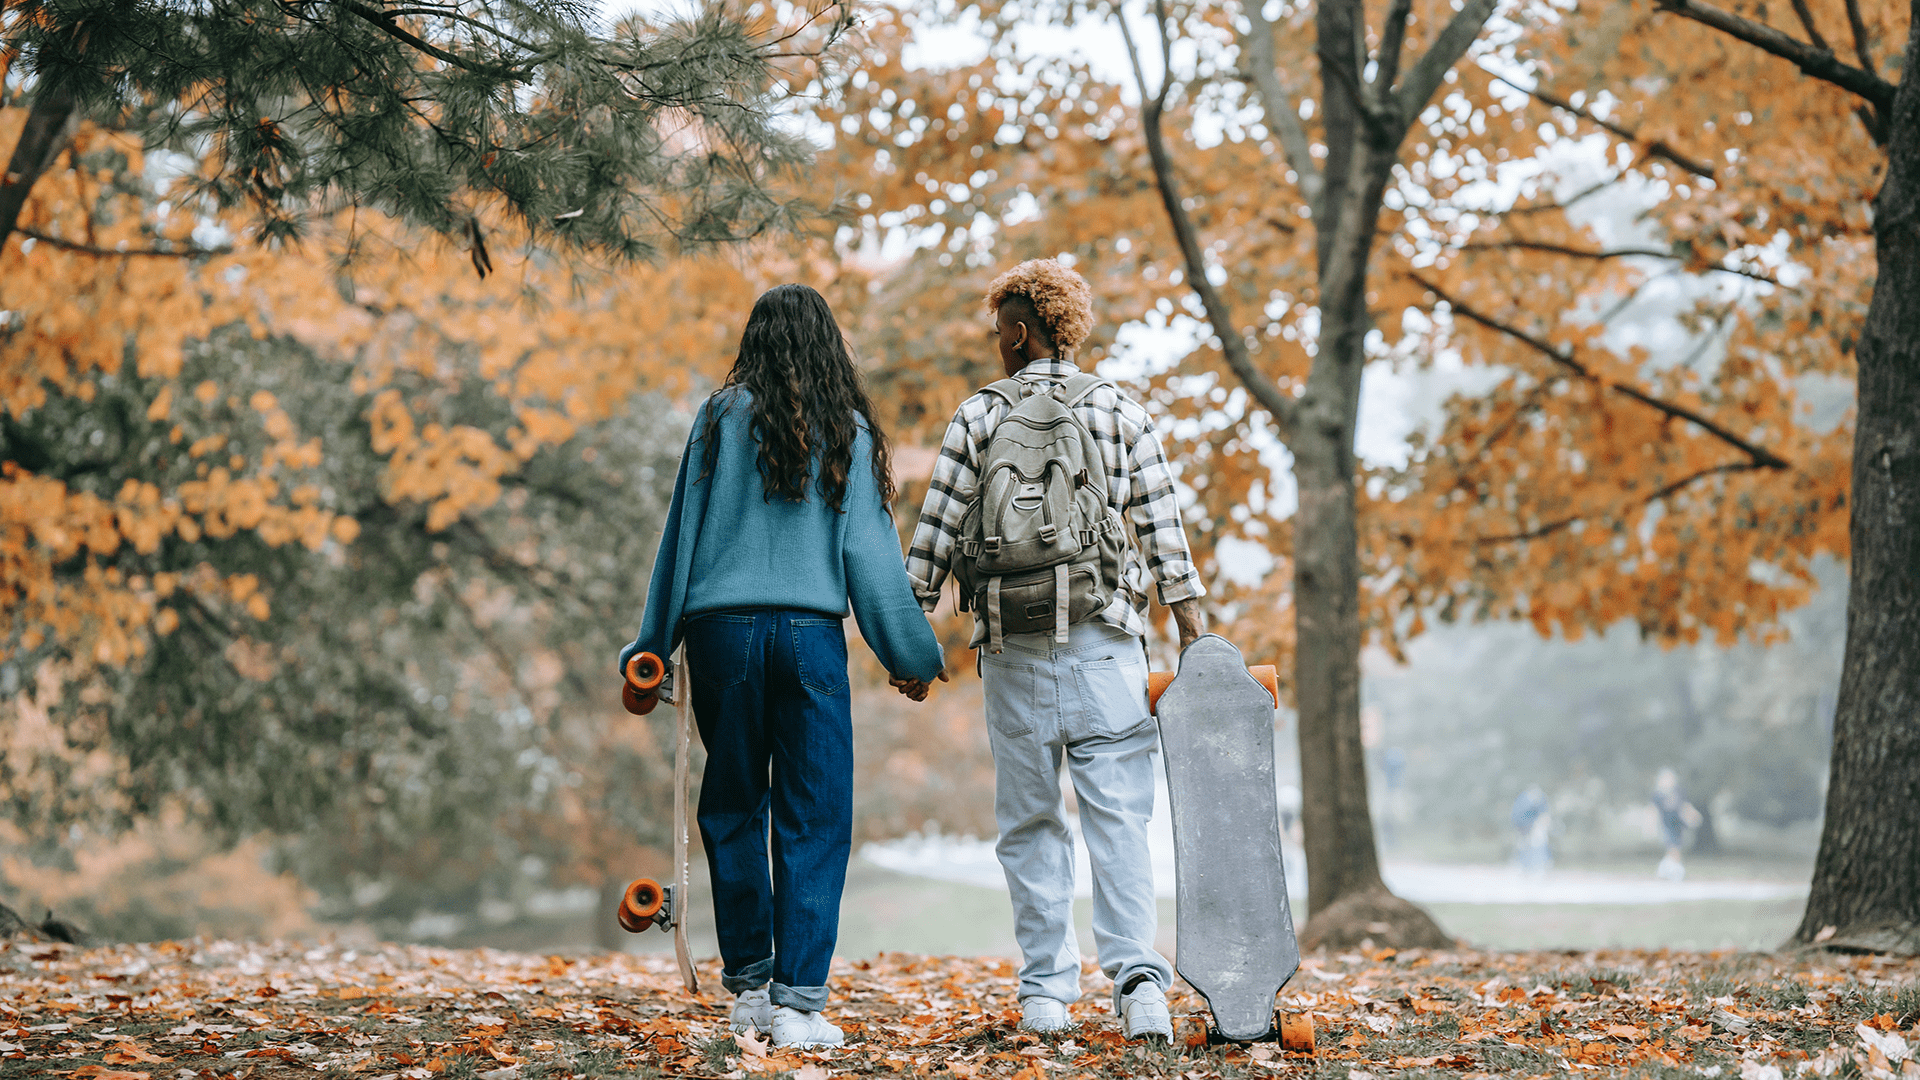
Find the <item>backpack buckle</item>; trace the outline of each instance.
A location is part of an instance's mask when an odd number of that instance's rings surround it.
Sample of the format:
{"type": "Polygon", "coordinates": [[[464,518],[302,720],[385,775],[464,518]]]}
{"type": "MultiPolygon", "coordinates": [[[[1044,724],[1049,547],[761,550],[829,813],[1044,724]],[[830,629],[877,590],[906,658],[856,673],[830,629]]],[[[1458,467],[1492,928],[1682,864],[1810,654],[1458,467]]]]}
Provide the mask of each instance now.
{"type": "Polygon", "coordinates": [[[963,554],[969,558],[977,558],[980,553],[981,544],[979,541],[970,539],[963,542],[961,546],[963,554]]]}
{"type": "Polygon", "coordinates": [[[1050,545],[1055,542],[1059,531],[1056,525],[1052,523],[1044,523],[1039,530],[1039,537],[1043,543],[1050,545]]]}
{"type": "Polygon", "coordinates": [[[1002,543],[1002,538],[998,536],[986,537],[984,543],[984,551],[988,554],[997,554],[1000,550],[1002,543]]]}

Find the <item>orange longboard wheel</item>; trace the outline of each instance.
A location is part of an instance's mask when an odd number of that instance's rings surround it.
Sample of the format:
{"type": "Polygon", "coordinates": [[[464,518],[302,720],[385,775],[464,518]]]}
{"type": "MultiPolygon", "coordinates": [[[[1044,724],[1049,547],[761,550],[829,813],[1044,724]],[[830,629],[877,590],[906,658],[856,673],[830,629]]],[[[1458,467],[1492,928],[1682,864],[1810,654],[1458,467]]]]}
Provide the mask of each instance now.
{"type": "Polygon", "coordinates": [[[643,692],[657,689],[664,679],[665,665],[658,656],[649,652],[641,652],[628,660],[625,672],[628,683],[638,690],[643,692]]]}
{"type": "Polygon", "coordinates": [[[1277,670],[1274,665],[1254,665],[1249,667],[1249,672],[1268,690],[1274,701],[1277,710],[1279,704],[1277,670]]]}
{"type": "Polygon", "coordinates": [[[635,689],[631,682],[623,682],[622,693],[622,705],[630,713],[636,715],[646,715],[651,713],[660,701],[657,694],[643,693],[635,689]]]}
{"type": "Polygon", "coordinates": [[[651,879],[641,878],[630,883],[617,910],[617,918],[623,928],[630,932],[639,933],[649,928],[664,903],[664,891],[659,883],[651,879]]]}
{"type": "Polygon", "coordinates": [[[1283,1050],[1312,1054],[1315,1049],[1315,1036],[1311,1015],[1306,1013],[1282,1014],[1280,1029],[1280,1040],[1283,1050]]]}
{"type": "Polygon", "coordinates": [[[1173,680],[1175,674],[1168,672],[1149,672],[1148,681],[1148,692],[1150,708],[1150,712],[1157,712],[1157,705],[1160,697],[1173,680]]]}

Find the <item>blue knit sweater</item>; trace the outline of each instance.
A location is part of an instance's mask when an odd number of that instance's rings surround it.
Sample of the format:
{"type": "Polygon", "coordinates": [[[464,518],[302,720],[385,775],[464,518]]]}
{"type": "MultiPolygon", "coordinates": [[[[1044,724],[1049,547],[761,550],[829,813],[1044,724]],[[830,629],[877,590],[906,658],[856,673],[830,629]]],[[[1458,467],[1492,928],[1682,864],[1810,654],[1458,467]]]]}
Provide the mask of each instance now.
{"type": "Polygon", "coordinates": [[[812,483],[806,500],[766,499],[751,424],[751,393],[737,388],[710,400],[698,411],[679,467],[671,507],[656,557],[639,635],[618,656],[622,672],[629,657],[644,649],[665,658],[681,641],[685,619],[703,612],[742,607],[782,607],[844,615],[850,605],[865,640],[886,669],[896,677],[930,680],[944,667],[942,650],[910,588],[893,522],[871,468],[872,440],[863,422],[852,448],[852,468],[841,512],[830,508],[812,483]],[[722,407],[715,469],[703,478],[708,410],[722,407]]]}

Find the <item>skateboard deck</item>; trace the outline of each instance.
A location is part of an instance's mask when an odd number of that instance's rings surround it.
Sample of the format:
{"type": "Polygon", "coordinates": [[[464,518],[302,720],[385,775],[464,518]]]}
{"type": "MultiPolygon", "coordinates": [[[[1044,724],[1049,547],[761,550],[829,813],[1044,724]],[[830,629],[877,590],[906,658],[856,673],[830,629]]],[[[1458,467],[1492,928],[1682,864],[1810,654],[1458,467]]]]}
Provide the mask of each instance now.
{"type": "MultiPolygon", "coordinates": [[[[673,807],[673,883],[664,886],[650,878],[637,879],[628,886],[617,911],[618,922],[629,932],[640,933],[656,925],[672,933],[678,967],[687,992],[699,993],[698,979],[689,952],[685,917],[689,905],[688,812],[692,711],[690,694],[675,695],[674,666],[649,653],[642,653],[629,660],[622,701],[629,712],[646,716],[661,699],[677,707],[673,807]]],[[[684,652],[680,669],[684,672],[684,652]]]]}
{"type": "Polygon", "coordinates": [[[1176,970],[1207,1000],[1220,1036],[1233,1041],[1254,1041],[1274,1036],[1277,994],[1300,966],[1282,860],[1274,761],[1275,688],[1271,668],[1250,673],[1238,649],[1223,637],[1208,633],[1182,651],[1176,676],[1152,680],[1169,788],[1176,863],[1176,970]]]}

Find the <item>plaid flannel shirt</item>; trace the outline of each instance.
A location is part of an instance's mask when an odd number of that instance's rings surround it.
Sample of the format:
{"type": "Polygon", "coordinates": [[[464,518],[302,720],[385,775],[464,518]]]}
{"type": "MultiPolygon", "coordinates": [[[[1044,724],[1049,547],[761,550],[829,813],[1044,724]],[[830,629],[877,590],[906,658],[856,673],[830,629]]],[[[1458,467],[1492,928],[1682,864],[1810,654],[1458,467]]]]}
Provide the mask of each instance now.
{"type": "MultiPolygon", "coordinates": [[[[1101,388],[1089,396],[1075,411],[1095,437],[1107,470],[1109,504],[1132,524],[1138,545],[1164,605],[1207,595],[1184,534],[1173,476],[1149,412],[1125,394],[1101,388]]],[[[933,611],[956,554],[961,521],[978,480],[985,450],[994,429],[1012,408],[998,396],[979,391],[960,405],[946,431],[907,557],[907,574],[924,610],[933,611]]],[[[1136,561],[1125,574],[1112,602],[1095,618],[1144,638],[1148,626],[1146,584],[1136,561]]],[[[1074,364],[1054,358],[1041,358],[1024,367],[1015,378],[1058,383],[1080,372],[1074,364]]],[[[988,635],[984,614],[976,610],[971,646],[978,647],[988,635]]]]}

